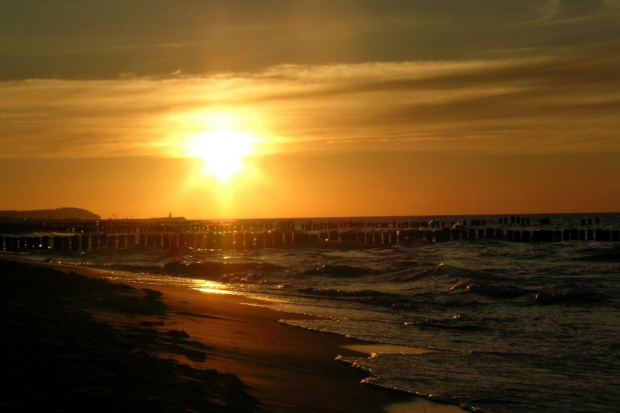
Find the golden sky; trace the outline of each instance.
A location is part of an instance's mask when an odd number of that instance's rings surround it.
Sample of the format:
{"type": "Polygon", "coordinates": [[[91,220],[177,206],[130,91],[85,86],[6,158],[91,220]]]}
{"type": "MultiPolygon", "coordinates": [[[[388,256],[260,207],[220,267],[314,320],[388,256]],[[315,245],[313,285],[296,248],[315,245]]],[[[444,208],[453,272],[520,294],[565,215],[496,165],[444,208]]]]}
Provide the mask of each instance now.
{"type": "Polygon", "coordinates": [[[173,215],[191,218],[232,218],[403,215],[620,212],[620,0],[354,1],[250,1],[144,0],[99,2],[0,0],[0,175],[0,209],[38,209],[71,206],[89,209],[105,218],[138,218],[173,215]]]}

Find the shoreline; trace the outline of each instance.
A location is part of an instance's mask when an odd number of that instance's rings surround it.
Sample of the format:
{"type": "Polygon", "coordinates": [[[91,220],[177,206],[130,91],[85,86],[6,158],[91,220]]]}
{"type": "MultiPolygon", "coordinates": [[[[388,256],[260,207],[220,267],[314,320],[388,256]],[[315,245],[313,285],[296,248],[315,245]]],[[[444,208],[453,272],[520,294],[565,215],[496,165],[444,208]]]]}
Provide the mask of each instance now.
{"type": "MultiPolygon", "coordinates": [[[[206,358],[190,349],[184,354],[164,354],[168,358],[197,370],[214,369],[218,372],[238,377],[245,386],[245,391],[257,401],[253,411],[264,412],[295,411],[304,412],[367,412],[454,413],[462,411],[458,406],[440,404],[412,395],[359,383],[366,376],[363,372],[337,361],[336,356],[359,356],[367,353],[352,345],[360,342],[340,336],[310,331],[278,323],[281,318],[293,319],[305,317],[242,304],[253,299],[242,296],[208,293],[177,287],[130,283],[122,282],[138,290],[154,290],[160,293],[159,300],[167,307],[165,315],[157,317],[156,323],[163,323],[161,330],[185,332],[188,336],[188,341],[200,343],[205,348],[206,358]]],[[[0,262],[15,261],[34,267],[51,268],[67,273],[76,273],[94,279],[107,279],[103,275],[82,267],[22,260],[17,257],[0,257],[0,262]]],[[[108,323],[115,320],[110,315],[94,314],[108,323]]],[[[107,282],[117,284],[112,279],[107,282]]]]}

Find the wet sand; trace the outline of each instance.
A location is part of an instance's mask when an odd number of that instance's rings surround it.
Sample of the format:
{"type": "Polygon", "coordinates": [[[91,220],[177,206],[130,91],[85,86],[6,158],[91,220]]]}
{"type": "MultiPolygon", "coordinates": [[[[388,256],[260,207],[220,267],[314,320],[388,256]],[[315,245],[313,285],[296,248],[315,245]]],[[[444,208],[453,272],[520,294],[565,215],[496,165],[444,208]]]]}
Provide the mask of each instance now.
{"type": "Polygon", "coordinates": [[[296,317],[252,306],[251,300],[238,296],[211,294],[175,287],[135,285],[126,286],[101,280],[99,275],[86,270],[59,268],[63,274],[45,266],[26,265],[0,260],[0,300],[2,337],[0,347],[10,360],[8,367],[0,374],[13,383],[0,391],[0,411],[22,411],[32,409],[78,411],[182,411],[333,412],[379,412],[383,411],[400,412],[455,413],[461,411],[458,407],[441,405],[408,395],[360,384],[365,374],[335,360],[338,355],[359,355],[364,347],[354,347],[359,343],[340,336],[311,332],[280,324],[279,319],[296,317]]]}

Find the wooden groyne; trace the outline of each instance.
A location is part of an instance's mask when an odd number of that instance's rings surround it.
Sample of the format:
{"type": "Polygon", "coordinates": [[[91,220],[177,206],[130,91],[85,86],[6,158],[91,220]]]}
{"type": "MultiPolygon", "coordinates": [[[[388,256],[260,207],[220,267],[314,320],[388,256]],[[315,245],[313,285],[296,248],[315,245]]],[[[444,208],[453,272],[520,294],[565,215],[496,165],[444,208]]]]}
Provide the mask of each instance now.
{"type": "Polygon", "coordinates": [[[460,222],[435,220],[423,221],[401,220],[335,220],[323,221],[303,220],[207,222],[191,222],[182,220],[142,221],[87,221],[36,225],[30,222],[24,227],[14,223],[8,229],[14,234],[6,233],[7,228],[0,224],[0,248],[4,252],[50,251],[79,253],[104,249],[128,249],[138,247],[169,249],[182,247],[230,250],[248,250],[266,248],[287,248],[303,246],[310,244],[388,245],[422,240],[437,243],[465,240],[494,240],[511,242],[538,243],[577,241],[620,242],[620,231],[590,227],[600,220],[582,219],[580,228],[562,229],[539,229],[551,223],[545,217],[536,223],[537,229],[522,228],[517,225],[532,225],[530,218],[512,217],[499,217],[497,222],[489,223],[481,219],[464,220],[460,222]]]}

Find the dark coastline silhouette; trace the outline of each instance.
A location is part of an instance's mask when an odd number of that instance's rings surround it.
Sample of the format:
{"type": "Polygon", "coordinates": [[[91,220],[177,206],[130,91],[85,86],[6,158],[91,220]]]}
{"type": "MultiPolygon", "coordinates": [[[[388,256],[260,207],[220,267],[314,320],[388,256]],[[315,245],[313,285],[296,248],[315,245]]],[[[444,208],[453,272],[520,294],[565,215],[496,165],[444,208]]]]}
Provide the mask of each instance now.
{"type": "Polygon", "coordinates": [[[0,220],[10,220],[12,219],[27,220],[101,220],[100,216],[84,209],[69,207],[60,207],[62,208],[35,210],[25,210],[21,211],[15,210],[0,210],[0,220]]]}

